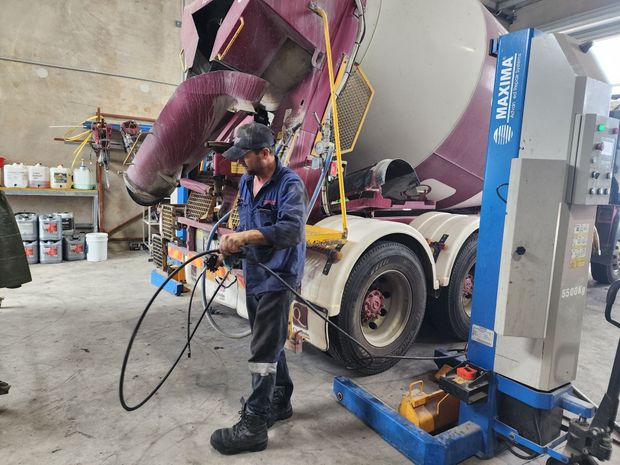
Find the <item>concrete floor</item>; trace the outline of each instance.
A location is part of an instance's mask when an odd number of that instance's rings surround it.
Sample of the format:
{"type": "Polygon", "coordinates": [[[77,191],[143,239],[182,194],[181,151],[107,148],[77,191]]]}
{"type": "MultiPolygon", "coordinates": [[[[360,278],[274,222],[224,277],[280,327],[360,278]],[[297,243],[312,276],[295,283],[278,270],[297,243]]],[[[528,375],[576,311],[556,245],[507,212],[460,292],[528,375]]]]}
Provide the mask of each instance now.
{"type": "MultiPolygon", "coordinates": [[[[236,421],[240,397],[248,394],[249,376],[247,370],[248,342],[228,340],[214,333],[206,323],[195,336],[192,359],[185,358],[160,392],[142,409],[128,413],[121,408],[118,398],[118,378],[124,351],[140,311],[154,290],[147,280],[152,267],[142,252],[115,254],[104,263],[78,262],[32,266],[34,282],[16,290],[0,290],[5,299],[0,311],[0,378],[13,386],[9,395],[0,397],[0,462],[13,465],[22,464],[76,465],[80,464],[173,465],[193,464],[392,464],[409,462],[336,402],[330,390],[333,377],[347,372],[318,351],[309,349],[300,355],[289,355],[291,371],[297,387],[293,398],[294,418],[276,425],[270,432],[269,448],[262,453],[228,457],[219,456],[209,445],[210,433],[216,428],[229,425],[236,421]]],[[[177,298],[164,293],[143,329],[130,360],[127,378],[129,403],[138,401],[163,374],[183,346],[187,296],[177,298]]],[[[591,283],[577,385],[598,402],[605,389],[619,332],[604,321],[603,311],[606,287],[591,283]]],[[[356,380],[395,407],[406,386],[415,375],[434,368],[431,362],[402,362],[385,374],[356,380]]],[[[436,344],[446,345],[427,333],[411,353],[428,354],[436,344]]],[[[517,464],[523,462],[505,453],[485,464],[517,464]]],[[[222,324],[232,328],[246,323],[232,315],[222,315],[222,324]]],[[[470,465],[480,463],[476,458],[464,462],[470,465]]],[[[615,463],[620,463],[620,450],[616,451],[615,463]]]]}

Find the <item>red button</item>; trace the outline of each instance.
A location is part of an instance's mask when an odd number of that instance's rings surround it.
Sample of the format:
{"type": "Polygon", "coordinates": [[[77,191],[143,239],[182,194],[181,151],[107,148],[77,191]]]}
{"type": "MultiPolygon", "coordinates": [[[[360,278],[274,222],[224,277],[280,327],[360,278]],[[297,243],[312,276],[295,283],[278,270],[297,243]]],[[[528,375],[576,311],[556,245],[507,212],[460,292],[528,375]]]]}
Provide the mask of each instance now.
{"type": "Polygon", "coordinates": [[[458,376],[464,379],[469,381],[474,380],[477,376],[478,373],[477,370],[467,365],[463,366],[465,367],[461,367],[457,368],[456,373],[458,376]]]}

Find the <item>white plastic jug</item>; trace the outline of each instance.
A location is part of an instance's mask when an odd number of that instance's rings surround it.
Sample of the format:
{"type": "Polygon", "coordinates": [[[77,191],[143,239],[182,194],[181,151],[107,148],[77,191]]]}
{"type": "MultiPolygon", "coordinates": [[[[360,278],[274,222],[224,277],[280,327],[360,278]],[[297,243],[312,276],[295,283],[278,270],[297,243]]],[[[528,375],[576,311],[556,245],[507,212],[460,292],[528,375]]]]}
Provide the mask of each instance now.
{"type": "Polygon", "coordinates": [[[95,177],[93,172],[86,165],[83,159],[82,159],[80,167],[75,170],[73,179],[74,187],[75,189],[90,190],[95,188],[95,177]]]}
{"type": "Polygon", "coordinates": [[[50,169],[51,183],[51,187],[55,189],[70,189],[72,184],[71,174],[71,170],[60,165],[50,169]]]}
{"type": "Polygon", "coordinates": [[[28,187],[33,188],[50,188],[50,171],[48,167],[37,163],[36,165],[28,167],[28,187]]]}
{"type": "Polygon", "coordinates": [[[12,164],[4,166],[4,185],[7,187],[24,188],[28,187],[28,168],[22,163],[18,164],[14,163],[12,164]]]}

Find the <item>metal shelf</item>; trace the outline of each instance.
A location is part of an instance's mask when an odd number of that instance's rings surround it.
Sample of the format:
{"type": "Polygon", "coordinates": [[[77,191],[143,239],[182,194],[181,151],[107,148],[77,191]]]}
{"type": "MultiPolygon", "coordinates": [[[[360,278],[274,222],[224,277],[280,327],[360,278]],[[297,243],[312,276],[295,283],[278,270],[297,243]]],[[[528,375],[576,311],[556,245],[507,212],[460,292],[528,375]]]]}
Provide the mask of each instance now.
{"type": "Polygon", "coordinates": [[[156,207],[143,207],[143,214],[142,221],[143,225],[142,230],[142,244],[149,252],[152,256],[152,245],[153,227],[159,227],[159,221],[152,220],[152,212],[156,211],[156,207]]]}
{"type": "Polygon", "coordinates": [[[43,188],[26,188],[0,187],[0,191],[4,192],[8,196],[38,196],[61,197],[81,197],[92,198],[92,218],[93,232],[98,232],[98,190],[59,189],[43,188]]]}
{"type": "Polygon", "coordinates": [[[34,196],[62,196],[85,197],[97,197],[98,195],[97,190],[88,190],[66,189],[36,188],[22,188],[0,187],[0,190],[4,191],[5,195],[34,196]]]}

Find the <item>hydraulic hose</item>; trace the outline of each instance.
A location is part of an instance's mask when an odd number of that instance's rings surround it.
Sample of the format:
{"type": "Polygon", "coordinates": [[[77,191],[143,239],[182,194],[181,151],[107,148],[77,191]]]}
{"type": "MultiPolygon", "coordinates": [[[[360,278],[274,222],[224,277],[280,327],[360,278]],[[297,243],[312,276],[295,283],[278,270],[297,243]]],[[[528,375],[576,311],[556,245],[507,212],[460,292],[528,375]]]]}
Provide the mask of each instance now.
{"type": "MultiPolygon", "coordinates": [[[[275,272],[263,264],[262,263],[254,262],[259,266],[274,276],[285,286],[303,303],[315,313],[320,318],[329,325],[347,338],[369,355],[366,359],[370,360],[370,364],[377,359],[419,360],[438,360],[453,359],[455,355],[445,356],[401,356],[395,355],[373,356],[364,345],[337,325],[328,318],[317,308],[303,297],[275,272]]],[[[464,350],[459,350],[459,352],[464,352],[464,350]]]]}
{"type": "Polygon", "coordinates": [[[322,189],[326,176],[329,171],[330,167],[333,157],[333,149],[329,148],[327,152],[322,171],[314,191],[311,199],[308,205],[308,211],[306,215],[306,223],[312,211],[317,200],[318,196],[322,189]]]}
{"type": "MultiPolygon", "coordinates": [[[[215,330],[226,337],[233,339],[239,339],[247,337],[251,334],[251,330],[249,329],[240,332],[234,333],[225,330],[219,326],[213,317],[212,312],[208,311],[206,314],[207,319],[215,330]]],[[[232,212],[232,209],[216,222],[211,231],[207,241],[206,250],[210,249],[211,245],[219,226],[228,219],[232,212]]],[[[201,275],[202,285],[201,293],[203,308],[207,305],[206,286],[206,275],[203,271],[201,275]]],[[[188,335],[189,333],[189,329],[190,309],[188,312],[188,335]]],[[[217,290],[222,287],[220,284],[217,290]]],[[[226,280],[223,279],[221,284],[226,280]]]]}
{"type": "MultiPolygon", "coordinates": [[[[163,385],[175,369],[186,350],[190,347],[190,343],[205,316],[210,314],[210,309],[215,297],[231,272],[230,268],[223,279],[218,285],[208,302],[203,307],[203,311],[194,328],[188,335],[188,339],[173,364],[165,375],[150,393],[140,402],[131,406],[127,404],[124,393],[124,384],[126,368],[133,344],[140,328],[154,301],[168,282],[178,273],[192,262],[206,256],[218,253],[219,249],[211,249],[197,254],[184,262],[175,270],[168,277],[158,288],[150,299],[138,320],[130,338],[123,360],[119,382],[119,397],[122,407],[128,411],[136,410],[148,402],[163,385]]],[[[455,355],[441,356],[404,356],[395,355],[373,356],[364,345],[329,319],[315,306],[306,299],[275,272],[260,262],[253,262],[258,266],[265,270],[272,275],[297,297],[304,304],[326,323],[362,349],[369,356],[362,358],[368,363],[357,367],[346,367],[350,369],[363,368],[371,364],[378,359],[419,360],[439,360],[452,359],[455,355]]],[[[192,288],[189,304],[191,309],[196,288],[207,270],[206,266],[192,288]]],[[[460,349],[453,352],[464,353],[460,349]]],[[[241,258],[240,253],[236,258],[241,258]]]]}
{"type": "MultiPolygon", "coordinates": [[[[171,274],[168,277],[159,287],[155,292],[147,304],[140,317],[133,331],[128,344],[124,357],[121,370],[119,384],[119,396],[120,402],[123,408],[128,411],[132,411],[138,409],[151,399],[166,381],[178,364],[185,351],[199,326],[204,316],[208,311],[215,296],[219,290],[220,284],[213,295],[212,299],[204,309],[203,313],[179,355],[171,367],[166,374],[152,391],[139,403],[131,406],[126,403],[124,392],[124,383],[126,368],[133,344],[140,328],[154,301],[165,286],[178,272],[190,263],[204,256],[218,252],[217,249],[203,252],[196,255],[185,262],[171,274]]],[[[194,286],[190,303],[192,302],[195,286],[194,286]]]]}

